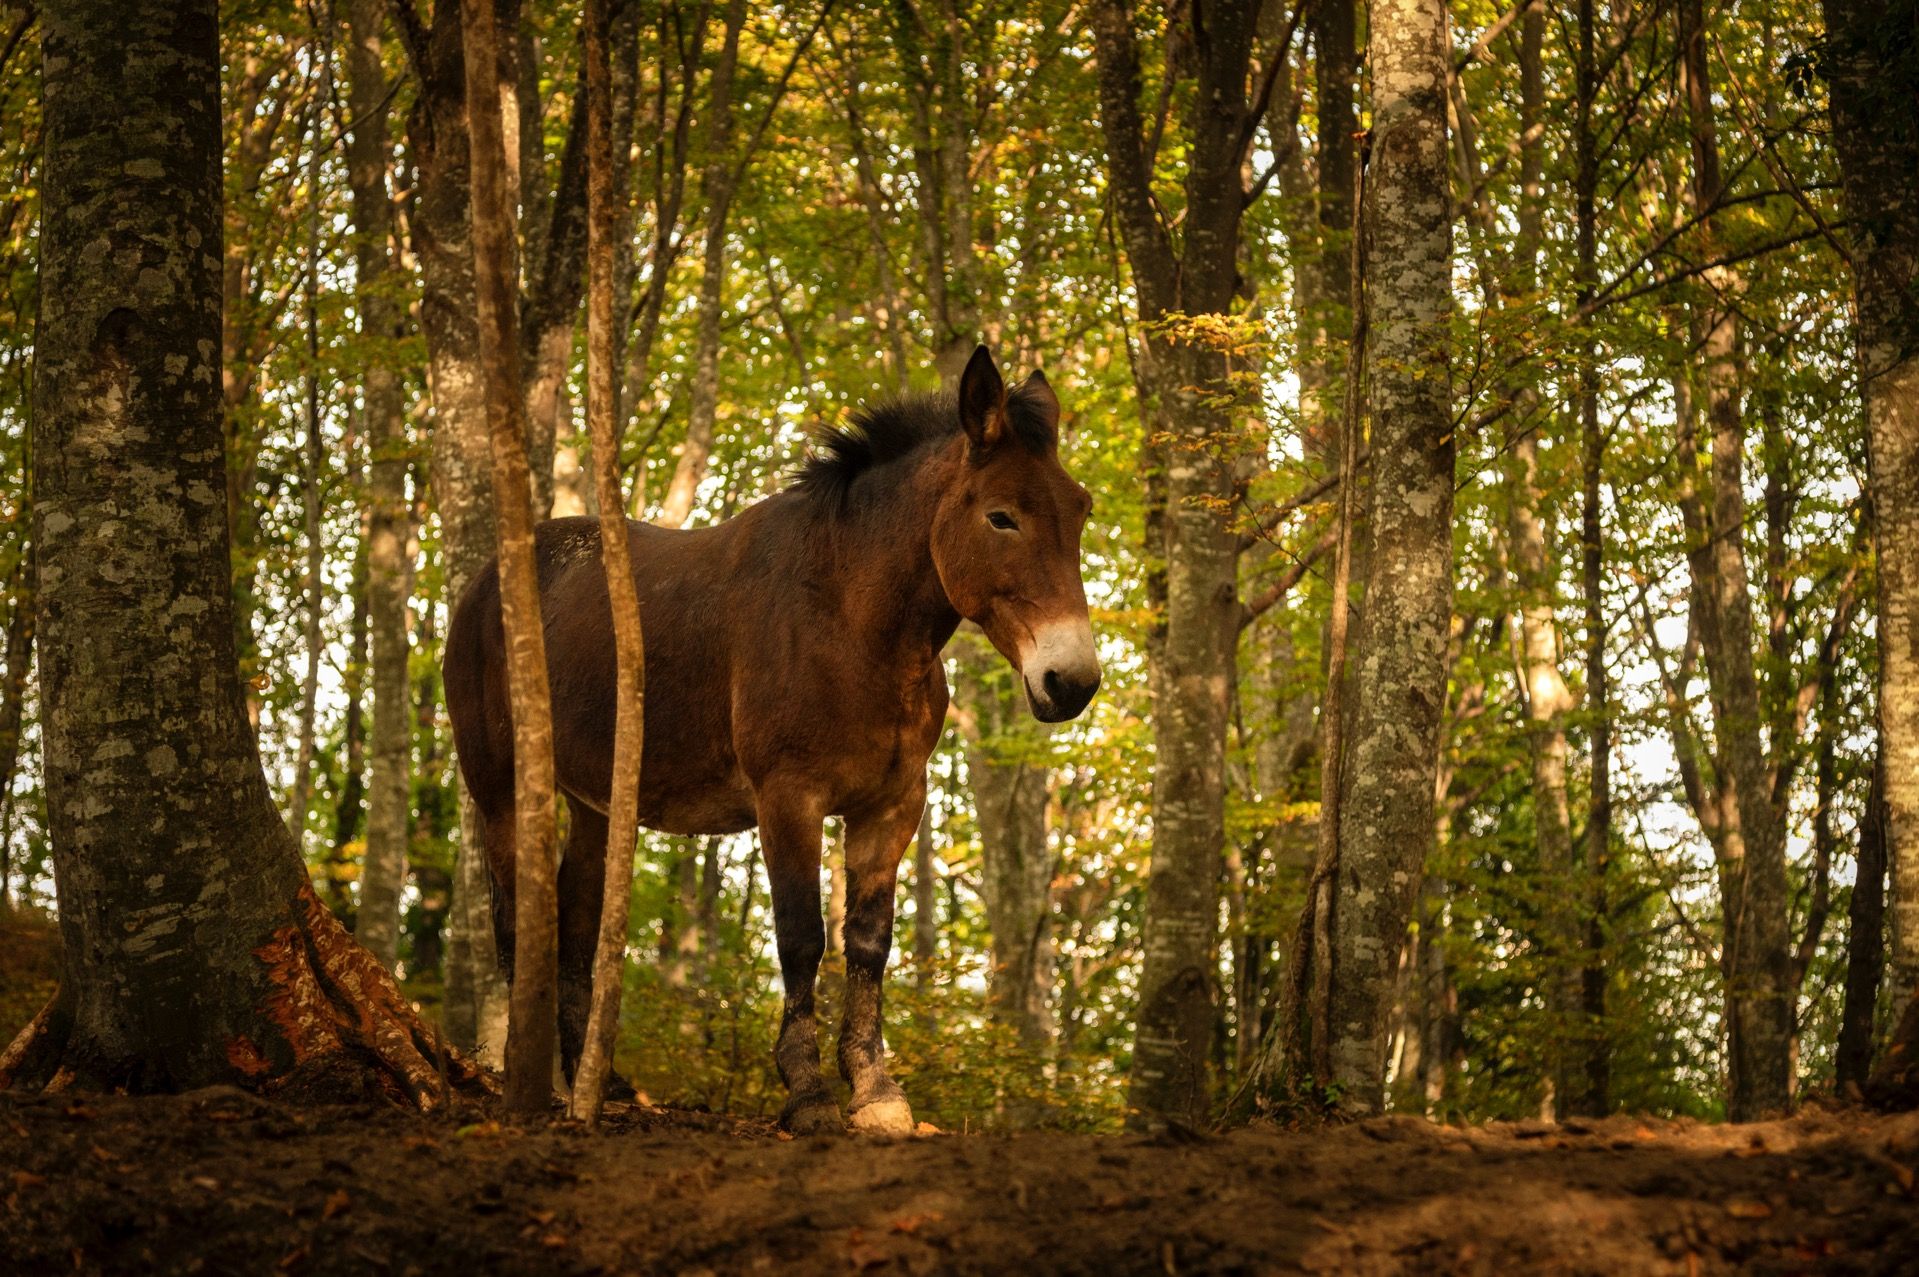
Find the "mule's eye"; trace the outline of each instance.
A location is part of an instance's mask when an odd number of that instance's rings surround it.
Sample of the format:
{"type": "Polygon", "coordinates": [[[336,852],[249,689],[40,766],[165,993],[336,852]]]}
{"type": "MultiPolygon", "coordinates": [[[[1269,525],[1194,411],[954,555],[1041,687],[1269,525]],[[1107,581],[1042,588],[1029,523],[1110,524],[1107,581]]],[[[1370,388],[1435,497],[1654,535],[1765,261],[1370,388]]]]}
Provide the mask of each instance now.
{"type": "Polygon", "coordinates": [[[1018,523],[1010,514],[1004,511],[992,511],[987,515],[989,524],[997,530],[1014,531],[1018,530],[1018,523]]]}

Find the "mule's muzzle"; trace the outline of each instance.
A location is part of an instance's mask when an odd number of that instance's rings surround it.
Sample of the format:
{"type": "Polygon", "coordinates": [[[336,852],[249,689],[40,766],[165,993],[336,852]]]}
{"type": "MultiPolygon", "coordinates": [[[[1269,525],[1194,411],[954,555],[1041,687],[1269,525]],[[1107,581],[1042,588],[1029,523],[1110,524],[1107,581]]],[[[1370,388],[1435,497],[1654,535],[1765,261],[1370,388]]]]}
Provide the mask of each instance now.
{"type": "Polygon", "coordinates": [[[1036,718],[1043,722],[1054,723],[1070,720],[1082,713],[1098,689],[1101,677],[1096,669],[1089,678],[1072,676],[1049,670],[1041,678],[1041,690],[1037,695],[1029,682],[1027,689],[1030,707],[1036,718]]]}
{"type": "Polygon", "coordinates": [[[1036,633],[1034,647],[1022,665],[1029,707],[1040,722],[1055,723],[1075,718],[1086,708],[1099,687],[1101,674],[1090,625],[1083,621],[1046,626],[1036,633]]]}

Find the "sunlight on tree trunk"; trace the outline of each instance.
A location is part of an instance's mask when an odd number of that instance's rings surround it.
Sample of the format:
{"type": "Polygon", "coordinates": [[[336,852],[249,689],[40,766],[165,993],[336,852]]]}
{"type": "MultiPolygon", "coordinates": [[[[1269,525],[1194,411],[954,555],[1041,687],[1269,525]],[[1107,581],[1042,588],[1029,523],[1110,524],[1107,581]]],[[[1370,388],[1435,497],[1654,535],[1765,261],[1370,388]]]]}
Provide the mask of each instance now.
{"type": "Polygon", "coordinates": [[[463,0],[461,17],[468,84],[467,117],[471,145],[472,231],[480,355],[492,453],[492,488],[497,518],[501,615],[505,638],[513,734],[515,824],[514,965],[507,1045],[507,1108],[518,1115],[537,1116],[549,1108],[557,1029],[557,849],[552,724],[534,545],[517,330],[513,223],[500,106],[501,62],[492,0],[463,0]]]}
{"type": "Polygon", "coordinates": [[[631,565],[614,409],[613,238],[619,220],[613,178],[607,0],[589,0],[585,23],[588,195],[588,417],[600,517],[601,550],[613,621],[616,672],[614,740],[604,892],[592,981],[592,1000],[582,1054],[575,1073],[571,1115],[595,1124],[617,1032],[628,930],[644,727],[644,644],[639,602],[631,565]]]}
{"type": "Polygon", "coordinates": [[[1355,679],[1351,735],[1342,760],[1337,861],[1333,881],[1328,1061],[1339,1104],[1348,1111],[1378,1111],[1383,1099],[1385,1037],[1394,971],[1434,835],[1432,792],[1445,696],[1446,650],[1452,595],[1453,436],[1448,356],[1451,251],[1446,136],[1446,15],[1438,0],[1392,0],[1372,8],[1371,161],[1361,218],[1370,241],[1366,268],[1373,482],[1365,595],[1354,647],[1355,679]]]}

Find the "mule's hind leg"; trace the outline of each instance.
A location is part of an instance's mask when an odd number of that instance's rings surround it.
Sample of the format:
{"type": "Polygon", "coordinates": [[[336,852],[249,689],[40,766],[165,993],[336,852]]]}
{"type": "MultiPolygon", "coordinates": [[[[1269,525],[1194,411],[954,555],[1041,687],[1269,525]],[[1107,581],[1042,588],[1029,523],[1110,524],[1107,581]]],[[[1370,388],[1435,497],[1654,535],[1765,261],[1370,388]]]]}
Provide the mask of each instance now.
{"type": "MultiPolygon", "coordinates": [[[[569,833],[558,875],[559,917],[559,1031],[563,1071],[570,1085],[586,1040],[599,926],[604,899],[607,817],[569,796],[569,833]]],[[[619,1100],[634,1099],[634,1089],[618,1073],[608,1070],[604,1097],[619,1100]]]]}
{"type": "Polygon", "coordinates": [[[917,787],[895,804],[848,817],[846,843],[847,895],[844,942],[847,965],[847,993],[838,1049],[839,1070],[853,1089],[849,1112],[854,1129],[875,1133],[910,1134],[915,1126],[905,1094],[886,1072],[882,1008],[882,980],[892,941],[897,869],[904,850],[917,832],[924,799],[923,788],[917,787]]]}
{"type": "Polygon", "coordinates": [[[768,784],[757,794],[762,846],[770,884],[778,952],[785,989],[783,1014],[776,1050],[776,1064],[790,1094],[781,1116],[781,1126],[799,1135],[844,1128],[838,1104],[826,1088],[821,1071],[815,1007],[815,981],[825,945],[820,888],[821,839],[824,814],[821,805],[801,789],[768,784]]]}
{"type": "Polygon", "coordinates": [[[514,970],[515,946],[515,901],[516,845],[515,812],[510,802],[503,808],[489,810],[470,799],[463,817],[470,813],[478,820],[490,883],[491,916],[498,966],[510,983],[514,970]]]}

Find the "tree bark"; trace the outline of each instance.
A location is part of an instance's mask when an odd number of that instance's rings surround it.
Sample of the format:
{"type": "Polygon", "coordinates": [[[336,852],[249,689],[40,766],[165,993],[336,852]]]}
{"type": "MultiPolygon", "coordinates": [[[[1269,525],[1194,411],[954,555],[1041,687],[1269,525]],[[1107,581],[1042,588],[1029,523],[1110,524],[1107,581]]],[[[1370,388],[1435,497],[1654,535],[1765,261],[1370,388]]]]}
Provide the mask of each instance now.
{"type": "MultiPolygon", "coordinates": [[[[409,224],[422,282],[420,322],[427,349],[427,378],[433,413],[430,486],[440,526],[440,566],[449,608],[496,551],[494,503],[488,480],[491,458],[480,367],[473,249],[469,225],[469,145],[459,3],[437,0],[430,30],[410,26],[412,6],[392,0],[408,41],[420,87],[407,124],[409,147],[418,168],[417,191],[409,224]]],[[[448,1032],[456,1044],[497,1062],[506,1031],[506,986],[499,969],[491,927],[488,879],[476,813],[455,768],[461,831],[449,917],[446,986],[448,1032]]]]}
{"type": "Polygon", "coordinates": [[[461,22],[468,81],[466,97],[471,179],[471,225],[480,358],[491,452],[502,617],[513,731],[515,824],[514,962],[507,1043],[506,1103],[510,1111],[529,1117],[548,1109],[557,1030],[558,923],[556,825],[552,721],[534,544],[522,377],[519,365],[514,210],[510,195],[500,89],[505,84],[493,0],[461,0],[461,22]]]}
{"type": "Polygon", "coordinates": [[[34,589],[34,546],[30,538],[23,550],[9,592],[14,604],[6,626],[4,683],[0,685],[0,912],[12,904],[11,839],[14,782],[18,765],[25,696],[33,658],[36,607],[34,589]]]}
{"type": "MultiPolygon", "coordinates": [[[[596,1122],[617,1033],[627,941],[644,726],[644,652],[641,613],[632,571],[615,417],[615,358],[613,325],[614,239],[621,221],[615,185],[608,0],[589,0],[585,21],[584,75],[587,109],[588,421],[593,451],[603,566],[607,580],[615,649],[615,725],[603,900],[594,960],[590,1009],[582,1055],[576,1068],[571,1112],[591,1125],[596,1122]]],[[[717,840],[709,842],[708,857],[718,858],[717,840]]]]}
{"type": "Polygon", "coordinates": [[[289,817],[297,840],[304,844],[312,791],[312,773],[316,750],[317,708],[320,665],[323,653],[324,573],[325,551],[321,504],[327,451],[321,437],[321,395],[319,387],[318,266],[320,249],[321,151],[322,114],[330,93],[330,63],[308,107],[306,135],[308,144],[306,241],[302,271],[302,317],[307,365],[303,374],[304,442],[300,472],[305,568],[302,584],[305,612],[303,632],[305,663],[301,689],[293,783],[289,801],[289,817]]]}
{"type": "MultiPolygon", "coordinates": [[[[1708,283],[1729,301],[1702,306],[1694,318],[1700,340],[1698,382],[1704,398],[1710,460],[1706,475],[1699,474],[1691,413],[1681,419],[1682,503],[1690,545],[1691,607],[1706,670],[1713,719],[1715,812],[1707,824],[1720,869],[1729,1079],[1728,1115],[1738,1122],[1784,1111],[1790,1104],[1792,1013],[1784,814],[1774,805],[1772,777],[1761,732],[1763,713],[1754,660],[1750,580],[1744,546],[1744,445],[1740,320],[1730,301],[1739,281],[1722,269],[1708,283]]],[[[1700,0],[1678,0],[1681,59],[1692,134],[1691,202],[1701,214],[1708,246],[1717,240],[1711,210],[1723,195],[1700,0]]]]}
{"type": "Polygon", "coordinates": [[[1092,13],[1100,112],[1110,192],[1146,334],[1136,346],[1136,372],[1151,433],[1168,441],[1142,450],[1148,489],[1164,496],[1163,515],[1149,515],[1149,554],[1165,563],[1163,626],[1148,640],[1155,727],[1154,840],[1144,927],[1140,1004],[1128,1089],[1129,1123],[1140,1128],[1203,1123],[1212,1108],[1208,1058],[1213,1038],[1229,690],[1241,614],[1236,592],[1238,540],[1218,511],[1236,492],[1236,477],[1215,446],[1234,429],[1233,389],[1226,354],[1202,336],[1161,322],[1173,315],[1228,315],[1238,292],[1237,259],[1246,194],[1242,181],[1242,138],[1258,105],[1247,101],[1247,83],[1258,5],[1231,3],[1208,7],[1202,32],[1194,22],[1195,85],[1182,128],[1187,164],[1182,244],[1176,252],[1156,207],[1139,106],[1139,56],[1126,0],[1100,0],[1092,13]]]}
{"type": "Polygon", "coordinates": [[[1833,132],[1849,213],[1862,230],[1852,247],[1858,312],[1858,352],[1869,437],[1869,482],[1877,562],[1878,695],[1887,843],[1892,875],[1888,910],[1891,922],[1890,988],[1898,999],[1919,994],[1919,295],[1919,200],[1919,138],[1911,127],[1888,127],[1888,120],[1908,121],[1919,100],[1919,67],[1908,44],[1889,43],[1892,32],[1910,33],[1919,16],[1914,0],[1825,0],[1828,41],[1824,66],[1830,82],[1833,132]]]}
{"type": "Polygon", "coordinates": [[[407,605],[413,584],[404,390],[396,359],[409,322],[392,274],[393,209],[386,175],[392,152],[387,136],[389,87],[383,64],[384,0],[350,0],[347,60],[351,129],[345,145],[355,238],[356,300],[366,352],[362,384],[361,421],[368,447],[367,609],[373,701],[365,847],[355,937],[391,970],[397,959],[401,900],[409,832],[412,705],[409,691],[407,605]]]}
{"type": "Polygon", "coordinates": [[[980,893],[987,914],[991,962],[988,995],[993,1017],[1014,1028],[1023,1047],[1039,1055],[1051,1050],[1056,1032],[1051,1006],[1055,975],[1055,946],[1051,920],[1053,862],[1047,839],[1050,769],[1030,756],[1045,750],[1048,733],[1035,724],[993,665],[997,658],[975,630],[955,640],[960,649],[958,687],[967,692],[966,743],[969,779],[982,851],[980,893]]]}
{"type": "Polygon", "coordinates": [[[1590,771],[1585,834],[1585,859],[1588,956],[1581,974],[1583,1007],[1591,1030],[1584,1070],[1587,1092],[1579,1111],[1600,1115],[1610,1110],[1610,1045],[1604,1026],[1607,1004],[1607,975],[1601,959],[1607,940],[1612,811],[1611,786],[1612,724],[1604,591],[1604,538],[1602,492],[1605,442],[1599,419],[1599,348],[1589,307],[1598,286],[1596,250],[1597,230],[1598,142],[1593,114],[1599,88],[1593,0],[1579,0],[1574,134],[1575,168],[1575,302],[1583,319],[1575,396],[1581,439],[1581,580],[1587,708],[1590,719],[1590,771]]]}
{"type": "Polygon", "coordinates": [[[703,142],[707,163],[701,185],[706,207],[692,390],[687,434],[655,522],[668,527],[681,527],[691,514],[713,447],[719,388],[719,354],[726,260],[726,238],[735,171],[732,150],[735,81],[741,31],[748,11],[744,0],[728,0],[721,53],[711,83],[703,142]]]}
{"type": "MultiPolygon", "coordinates": [[[[220,48],[215,0],[66,0],[44,12],[46,150],[32,441],[46,782],[64,954],[60,992],[0,1057],[0,1084],[166,1091],[220,1082],[303,1095],[396,1094],[428,1107],[442,1098],[433,1040],[388,977],[317,900],[259,763],[236,662],[222,450],[220,48]]],[[[475,1077],[456,1055],[447,1074],[464,1085],[475,1077]]]]}
{"type": "Polygon", "coordinates": [[[1389,0],[1372,11],[1372,157],[1360,232],[1368,238],[1366,292],[1373,480],[1366,594],[1356,637],[1353,721],[1340,794],[1338,858],[1334,886],[1329,1057],[1342,1108],[1376,1112],[1383,1102],[1385,1036],[1396,964],[1434,837],[1433,789],[1445,695],[1446,652],[1452,599],[1451,525],[1454,445],[1450,398],[1449,341],[1451,245],[1446,139],[1447,15],[1438,0],[1389,0]]]}

